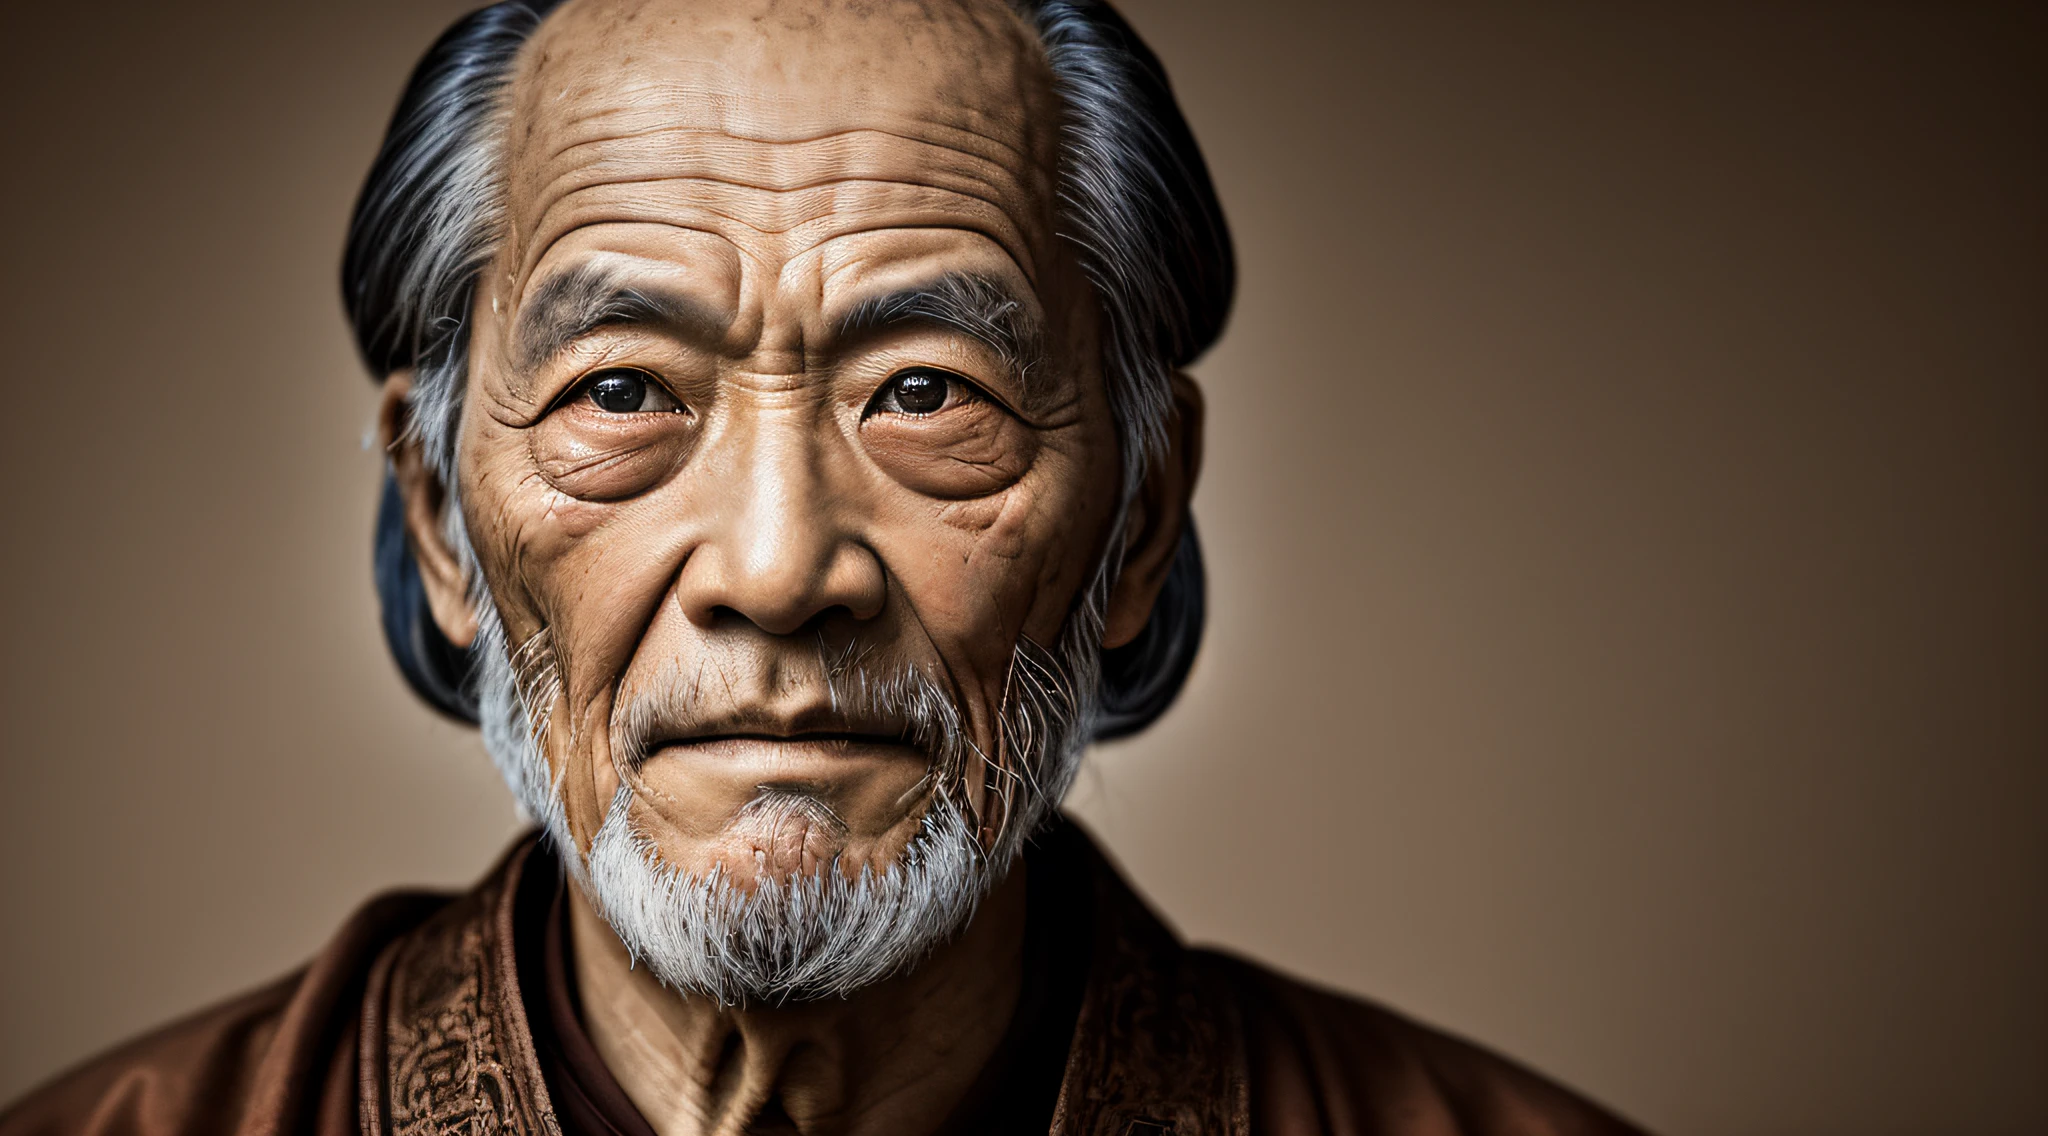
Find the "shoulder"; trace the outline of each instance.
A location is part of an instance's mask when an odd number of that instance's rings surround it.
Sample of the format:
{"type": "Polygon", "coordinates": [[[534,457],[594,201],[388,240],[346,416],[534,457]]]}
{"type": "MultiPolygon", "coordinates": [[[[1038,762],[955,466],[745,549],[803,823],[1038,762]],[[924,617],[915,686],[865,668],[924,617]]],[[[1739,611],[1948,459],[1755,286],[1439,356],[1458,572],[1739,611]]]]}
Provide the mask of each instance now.
{"type": "Polygon", "coordinates": [[[354,1129],[354,1095],[327,1091],[338,1075],[352,1086],[357,1023],[368,971],[386,947],[447,904],[446,897],[417,892],[380,896],[360,908],[307,967],[287,977],[184,1018],[75,1067],[0,1112],[0,1136],[102,1136],[327,1131],[336,1119],[354,1129]],[[324,1116],[346,1103],[346,1116],[324,1116]]]}
{"type": "Polygon", "coordinates": [[[1194,951],[1201,965],[1231,996],[1241,1015],[1251,1082],[1253,1132],[1285,1136],[1344,1136],[1368,1133],[1456,1133],[1474,1136],[1639,1136],[1640,1130],[1568,1089],[1511,1060],[1366,1001],[1320,989],[1243,960],[1209,951],[1194,951]]]}

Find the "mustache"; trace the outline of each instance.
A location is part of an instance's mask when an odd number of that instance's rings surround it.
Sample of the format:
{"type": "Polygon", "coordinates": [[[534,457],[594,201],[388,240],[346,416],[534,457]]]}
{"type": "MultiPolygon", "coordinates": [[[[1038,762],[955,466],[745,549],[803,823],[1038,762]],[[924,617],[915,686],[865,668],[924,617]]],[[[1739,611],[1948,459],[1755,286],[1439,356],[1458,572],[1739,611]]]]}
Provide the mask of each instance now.
{"type": "Polygon", "coordinates": [[[981,756],[965,724],[970,720],[961,698],[923,669],[905,661],[882,661],[872,653],[850,648],[835,655],[820,649],[817,668],[776,663],[775,694],[763,700],[735,697],[715,666],[703,665],[687,680],[658,681],[618,691],[610,718],[611,752],[622,774],[637,770],[665,744],[719,737],[824,738],[898,742],[924,752],[938,777],[957,777],[968,758],[981,756]]]}
{"type": "MultiPolygon", "coordinates": [[[[921,668],[852,640],[835,650],[820,639],[814,669],[799,659],[773,660],[783,707],[733,698],[728,675],[707,695],[707,669],[616,693],[608,730],[611,760],[622,780],[629,780],[664,743],[722,736],[813,737],[896,741],[924,752],[930,766],[913,793],[929,791],[992,828],[991,841],[1000,841],[1027,802],[1051,792],[1057,800],[1073,771],[1063,752],[1085,741],[1099,661],[1090,647],[1101,626],[1098,605],[1091,602],[1068,627],[1056,652],[1020,636],[993,719],[993,754],[977,744],[966,725],[972,720],[959,695],[921,668]],[[966,791],[971,763],[986,768],[985,801],[966,791]],[[815,693],[790,699],[789,692],[808,685],[815,693]]],[[[513,688],[536,744],[546,738],[561,676],[550,630],[544,627],[508,653],[513,688]]]]}

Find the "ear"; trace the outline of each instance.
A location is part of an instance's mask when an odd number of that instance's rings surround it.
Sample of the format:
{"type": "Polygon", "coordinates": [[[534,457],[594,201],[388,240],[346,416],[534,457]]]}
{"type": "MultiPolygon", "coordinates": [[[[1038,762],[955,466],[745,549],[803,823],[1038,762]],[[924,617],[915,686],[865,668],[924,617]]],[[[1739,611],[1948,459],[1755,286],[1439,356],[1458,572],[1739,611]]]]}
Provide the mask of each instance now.
{"type": "Polygon", "coordinates": [[[1134,640],[1145,628],[1179,548],[1201,462],[1205,405],[1197,384],[1183,372],[1175,371],[1171,377],[1172,410],[1167,423],[1167,449],[1152,465],[1132,501],[1123,536],[1125,548],[1122,572],[1108,600],[1103,637],[1104,648],[1117,648],[1134,640]]]}
{"type": "Polygon", "coordinates": [[[456,648],[467,648],[474,642],[478,628],[459,558],[446,539],[444,511],[447,495],[437,473],[429,466],[417,437],[409,430],[409,396],[413,379],[412,371],[400,371],[385,380],[377,418],[379,442],[391,464],[391,471],[403,503],[408,545],[416,563],[432,617],[444,637],[456,648]]]}

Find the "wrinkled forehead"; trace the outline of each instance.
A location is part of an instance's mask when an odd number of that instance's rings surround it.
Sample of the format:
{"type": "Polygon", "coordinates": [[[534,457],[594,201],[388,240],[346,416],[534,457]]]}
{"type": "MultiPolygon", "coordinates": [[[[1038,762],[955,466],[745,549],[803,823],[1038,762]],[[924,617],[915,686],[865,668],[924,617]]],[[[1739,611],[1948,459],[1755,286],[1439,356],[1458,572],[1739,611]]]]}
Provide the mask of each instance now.
{"type": "Polygon", "coordinates": [[[939,191],[984,203],[1012,230],[999,241],[1026,260],[1049,256],[1058,150],[1058,104],[1044,56],[1031,29],[1002,0],[573,0],[551,16],[523,51],[509,94],[510,120],[504,157],[512,237],[528,267],[547,239],[548,212],[585,185],[704,181],[788,193],[878,182],[928,181],[939,191]]]}

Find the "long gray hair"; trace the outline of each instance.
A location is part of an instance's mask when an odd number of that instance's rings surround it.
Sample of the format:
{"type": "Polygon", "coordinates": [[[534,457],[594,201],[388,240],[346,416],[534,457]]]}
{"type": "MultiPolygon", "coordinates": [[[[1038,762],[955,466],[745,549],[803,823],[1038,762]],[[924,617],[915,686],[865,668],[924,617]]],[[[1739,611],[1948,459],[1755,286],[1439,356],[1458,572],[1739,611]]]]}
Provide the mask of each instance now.
{"type": "MultiPolygon", "coordinates": [[[[1096,293],[1105,328],[1102,364],[1121,448],[1123,501],[1165,446],[1172,370],[1190,364],[1219,337],[1234,293],[1235,265],[1227,227],[1203,160],[1156,58],[1114,9],[1096,0],[1018,0],[1017,9],[1038,31],[1063,104],[1058,234],[1074,246],[1096,293]]],[[[560,0],[505,0],[462,17],[430,48],[411,75],[354,210],[342,269],[342,293],[360,352],[374,379],[412,371],[411,423],[429,463],[453,494],[457,431],[466,381],[470,312],[478,275],[503,230],[499,170],[503,90],[519,50],[560,0]]],[[[1205,619],[1204,576],[1198,540],[1190,522],[1148,624],[1132,643],[1102,653],[1090,732],[1098,740],[1127,735],[1148,727],[1177,697],[1195,657],[1205,619]]],[[[476,653],[451,646],[432,621],[405,531],[397,487],[387,475],[376,528],[375,573],[387,642],[407,682],[431,705],[462,720],[479,721],[476,653]]]]}

